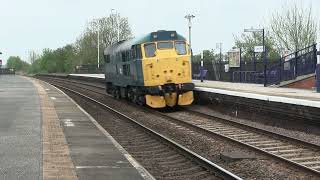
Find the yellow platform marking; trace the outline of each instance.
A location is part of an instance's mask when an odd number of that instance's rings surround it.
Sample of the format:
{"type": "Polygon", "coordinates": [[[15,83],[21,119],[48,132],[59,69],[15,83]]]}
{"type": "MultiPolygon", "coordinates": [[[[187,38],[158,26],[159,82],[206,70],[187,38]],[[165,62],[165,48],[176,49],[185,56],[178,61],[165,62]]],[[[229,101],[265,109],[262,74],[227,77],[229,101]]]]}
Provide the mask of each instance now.
{"type": "Polygon", "coordinates": [[[75,168],[70,156],[70,152],[61,126],[60,127],[59,119],[55,110],[54,106],[45,89],[40,85],[39,81],[28,78],[26,78],[32,81],[38,92],[40,99],[41,108],[42,112],[42,135],[43,157],[42,169],[43,175],[43,179],[56,179],[77,180],[77,176],[75,170],[75,168]]]}

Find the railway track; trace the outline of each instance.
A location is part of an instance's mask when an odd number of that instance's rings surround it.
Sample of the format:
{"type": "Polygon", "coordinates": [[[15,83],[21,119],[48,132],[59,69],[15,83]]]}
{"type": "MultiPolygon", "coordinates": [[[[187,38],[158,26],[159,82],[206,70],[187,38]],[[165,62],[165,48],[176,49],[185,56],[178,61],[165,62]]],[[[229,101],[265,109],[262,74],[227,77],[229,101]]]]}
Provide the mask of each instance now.
{"type": "Polygon", "coordinates": [[[258,129],[222,119],[216,117],[201,113],[193,111],[187,110],[188,111],[168,113],[165,114],[161,113],[161,115],[168,117],[168,116],[174,121],[185,124],[189,126],[193,126],[203,131],[211,133],[238,143],[259,151],[269,155],[285,161],[302,168],[315,174],[320,175],[320,155],[319,151],[320,147],[313,144],[302,141],[292,138],[277,134],[272,133],[264,130],[258,129]]]}
{"type": "MultiPolygon", "coordinates": [[[[145,126],[134,119],[99,101],[81,93],[63,86],[59,80],[52,80],[51,84],[65,91],[88,101],[105,109],[119,117],[126,120],[126,122],[118,124],[117,126],[110,129],[116,129],[116,134],[114,134],[121,145],[125,147],[136,158],[146,160],[153,159],[158,161],[156,162],[149,162],[144,164],[147,169],[156,169],[151,165],[156,164],[157,167],[161,166],[166,168],[166,172],[161,173],[161,176],[156,176],[156,178],[163,179],[241,179],[241,178],[233,174],[181,145],[167,137],[158,133],[155,131],[145,126]]],[[[120,123],[117,121],[113,123],[120,123]]]]}
{"type": "MultiPolygon", "coordinates": [[[[284,161],[320,176],[320,159],[319,146],[295,139],[263,130],[241,124],[201,113],[187,110],[168,113],[163,113],[145,108],[146,111],[151,111],[151,113],[156,113],[163,117],[175,122],[191,128],[195,128],[206,133],[219,136],[250,148],[264,153],[270,156],[284,161]]],[[[95,93],[103,93],[102,88],[95,85],[89,85],[88,89],[95,88],[100,89],[95,93]]]]}

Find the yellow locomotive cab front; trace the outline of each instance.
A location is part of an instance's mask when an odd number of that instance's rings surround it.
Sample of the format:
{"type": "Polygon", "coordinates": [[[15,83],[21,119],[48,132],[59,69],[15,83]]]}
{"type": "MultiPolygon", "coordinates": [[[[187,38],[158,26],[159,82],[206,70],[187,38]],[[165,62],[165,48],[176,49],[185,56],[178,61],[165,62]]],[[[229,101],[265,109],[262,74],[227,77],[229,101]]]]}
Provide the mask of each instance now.
{"type": "Polygon", "coordinates": [[[142,53],[144,54],[144,58],[142,62],[144,81],[145,86],[150,87],[160,87],[159,92],[151,95],[145,94],[146,104],[154,108],[161,108],[166,106],[173,107],[177,105],[190,105],[193,101],[193,85],[191,75],[191,71],[190,52],[185,41],[161,41],[148,43],[142,45],[142,53]],[[183,88],[185,84],[191,85],[192,84],[191,88],[183,88]]]}

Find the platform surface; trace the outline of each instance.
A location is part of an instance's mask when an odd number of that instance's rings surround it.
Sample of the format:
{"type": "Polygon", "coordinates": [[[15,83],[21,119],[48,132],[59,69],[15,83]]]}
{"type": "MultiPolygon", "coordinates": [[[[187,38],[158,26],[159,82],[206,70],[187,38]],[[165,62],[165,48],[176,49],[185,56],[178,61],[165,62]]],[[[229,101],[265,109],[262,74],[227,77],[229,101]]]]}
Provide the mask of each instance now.
{"type": "Polygon", "coordinates": [[[31,180],[38,179],[66,179],[70,180],[83,179],[148,179],[152,179],[152,176],[142,167],[88,114],[62,92],[48,84],[38,80],[15,75],[0,75],[0,180],[23,179],[31,180]]]}
{"type": "MultiPolygon", "coordinates": [[[[137,161],[134,167],[128,160],[122,151],[107,132],[103,132],[95,120],[63,93],[47,83],[40,82],[41,86],[46,89],[47,94],[51,99],[53,103],[64,132],[70,151],[71,158],[75,167],[78,179],[93,179],[97,180],[102,179],[124,180],[128,179],[144,179],[141,174],[146,175],[144,172],[138,172],[137,168],[137,161]]],[[[149,179],[151,178],[145,175],[145,179],[149,179]]],[[[138,166],[138,169],[143,168],[138,166]]]]}
{"type": "Polygon", "coordinates": [[[41,145],[41,114],[38,94],[35,88],[31,82],[21,77],[13,75],[0,75],[0,179],[41,179],[41,156],[42,152],[41,145]]]}
{"type": "Polygon", "coordinates": [[[290,88],[266,87],[261,84],[256,84],[236,83],[216,81],[206,81],[202,82],[199,80],[193,80],[197,89],[195,90],[215,93],[248,98],[270,101],[300,105],[313,107],[320,108],[320,93],[316,93],[315,91],[298,89],[290,88]]]}

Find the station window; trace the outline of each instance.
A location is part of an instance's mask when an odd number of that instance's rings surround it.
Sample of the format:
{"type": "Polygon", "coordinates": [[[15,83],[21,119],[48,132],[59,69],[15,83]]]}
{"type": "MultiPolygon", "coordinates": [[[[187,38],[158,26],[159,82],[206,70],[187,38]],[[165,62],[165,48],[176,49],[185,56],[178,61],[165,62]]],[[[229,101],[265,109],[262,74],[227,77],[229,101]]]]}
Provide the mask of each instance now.
{"type": "Polygon", "coordinates": [[[145,52],[145,56],[148,57],[154,57],[155,56],[156,48],[156,44],[154,43],[148,43],[150,44],[145,44],[144,46],[145,52]]]}
{"type": "Polygon", "coordinates": [[[173,47],[173,43],[171,42],[158,42],[157,44],[157,48],[161,50],[162,49],[172,49],[173,47]]]}
{"type": "Polygon", "coordinates": [[[186,47],[186,43],[182,41],[178,42],[180,41],[176,42],[175,43],[175,48],[178,55],[186,55],[187,54],[186,47]]]}

